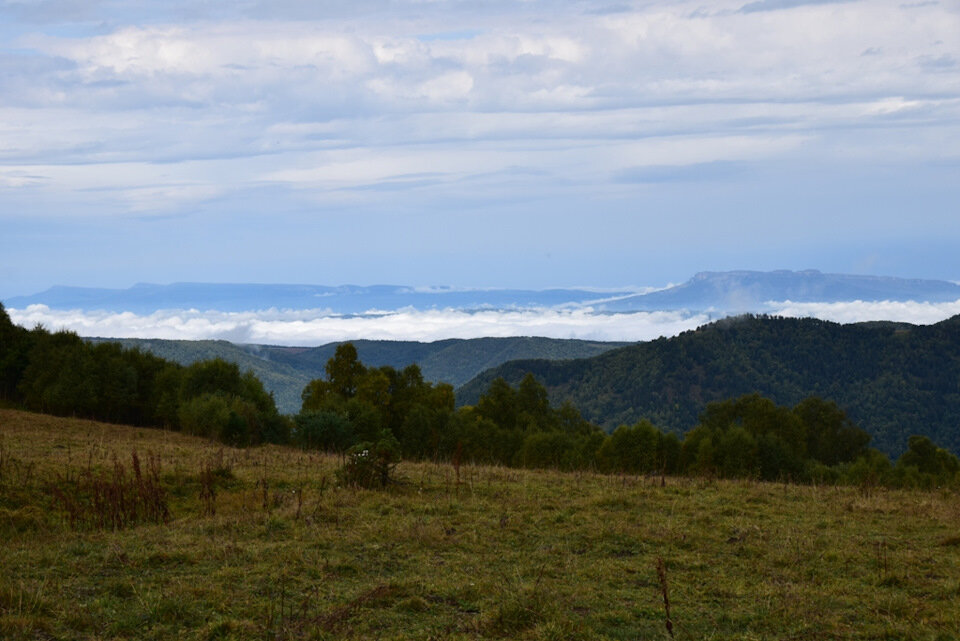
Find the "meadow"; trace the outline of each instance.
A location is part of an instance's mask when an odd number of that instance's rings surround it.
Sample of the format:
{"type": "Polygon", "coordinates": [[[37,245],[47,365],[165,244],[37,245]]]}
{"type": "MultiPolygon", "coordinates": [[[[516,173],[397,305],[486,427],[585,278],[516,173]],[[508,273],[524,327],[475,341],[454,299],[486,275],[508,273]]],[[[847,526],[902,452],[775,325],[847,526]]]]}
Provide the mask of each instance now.
{"type": "Polygon", "coordinates": [[[0,639],[718,639],[960,639],[960,497],[955,490],[894,490],[871,486],[843,487],[686,478],[535,471],[443,462],[401,463],[388,489],[371,490],[340,486],[336,477],[342,458],[274,445],[238,449],[178,433],[0,409],[0,639]]]}

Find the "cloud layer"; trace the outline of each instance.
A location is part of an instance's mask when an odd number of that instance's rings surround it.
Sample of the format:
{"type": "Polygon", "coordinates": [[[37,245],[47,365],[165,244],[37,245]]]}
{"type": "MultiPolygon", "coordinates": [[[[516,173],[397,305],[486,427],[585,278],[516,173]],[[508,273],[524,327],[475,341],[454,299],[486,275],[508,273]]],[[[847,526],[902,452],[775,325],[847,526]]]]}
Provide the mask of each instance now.
{"type": "Polygon", "coordinates": [[[95,4],[64,29],[56,2],[5,2],[2,12],[26,21],[14,23],[3,54],[1,184],[13,189],[95,205],[110,214],[179,209],[267,184],[302,191],[319,203],[341,203],[364,198],[357,188],[456,190],[497,188],[510,192],[497,173],[526,167],[555,187],[567,181],[601,183],[642,168],[703,167],[712,178],[716,162],[761,161],[823,148],[865,158],[888,142],[876,138],[881,130],[898,143],[915,140],[898,151],[930,160],[957,159],[957,144],[926,145],[928,134],[957,141],[960,106],[960,10],[946,2],[909,6],[896,2],[713,2],[705,12],[700,2],[634,3],[597,12],[578,2],[479,5],[457,2],[366,3],[302,16],[297,8],[280,6],[265,20],[256,6],[214,2],[192,18],[185,4],[170,12],[155,6],[118,18],[113,7],[95,4]]]}
{"type": "MultiPolygon", "coordinates": [[[[714,315],[677,312],[595,313],[590,309],[567,310],[545,309],[470,312],[457,310],[420,311],[411,309],[350,316],[336,315],[321,310],[240,312],[235,313],[189,310],[161,311],[147,315],[120,313],[52,310],[43,305],[32,305],[23,310],[8,309],[12,321],[27,328],[40,324],[51,330],[68,329],[84,336],[181,339],[221,339],[241,343],[313,346],[341,340],[368,339],[431,341],[449,338],[474,338],[488,336],[535,336],[615,341],[640,341],[675,335],[716,319],[714,315]]],[[[816,303],[769,303],[772,314],[786,316],[813,317],[845,323],[875,320],[890,320],[922,324],[935,323],[960,313],[959,300],[951,303],[880,302],[816,303]]]]}

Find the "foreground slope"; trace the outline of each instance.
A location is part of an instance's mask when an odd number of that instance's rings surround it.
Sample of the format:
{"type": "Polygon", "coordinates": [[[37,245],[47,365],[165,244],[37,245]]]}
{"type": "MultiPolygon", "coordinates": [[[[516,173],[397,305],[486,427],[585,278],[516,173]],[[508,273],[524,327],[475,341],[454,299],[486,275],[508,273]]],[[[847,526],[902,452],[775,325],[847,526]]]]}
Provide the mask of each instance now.
{"type": "Polygon", "coordinates": [[[692,428],[706,403],[757,392],[781,405],[793,405],[812,394],[836,401],[863,428],[873,436],[872,445],[890,454],[899,454],[909,435],[922,433],[953,452],[960,452],[960,316],[929,326],[877,322],[844,325],[820,320],[745,316],[722,320],[672,338],[635,344],[588,359],[558,362],[538,360],[513,361],[483,373],[458,391],[458,402],[473,404],[496,376],[515,384],[529,371],[545,384],[554,403],[570,399],[588,419],[608,427],[648,418],[660,427],[679,432],[692,428]]]}
{"type": "Polygon", "coordinates": [[[0,639],[307,639],[311,638],[382,639],[666,639],[662,590],[656,567],[662,558],[675,637],[702,639],[808,638],[861,639],[951,639],[960,627],[960,539],[956,534],[960,505],[955,494],[669,479],[553,473],[439,464],[401,464],[399,483],[380,493],[336,486],[336,458],[276,447],[235,450],[178,434],[0,410],[0,639]],[[145,462],[155,455],[170,514],[167,523],[134,524],[120,530],[71,529],[55,496],[92,468],[113,474],[117,464],[128,466],[134,449],[145,462]]]}

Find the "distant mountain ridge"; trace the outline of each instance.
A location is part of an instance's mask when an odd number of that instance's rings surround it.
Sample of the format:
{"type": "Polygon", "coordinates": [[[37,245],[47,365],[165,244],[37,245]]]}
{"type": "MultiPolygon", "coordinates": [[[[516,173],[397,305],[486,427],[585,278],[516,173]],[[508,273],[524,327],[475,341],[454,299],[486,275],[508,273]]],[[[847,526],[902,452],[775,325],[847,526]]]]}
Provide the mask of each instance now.
{"type": "Polygon", "coordinates": [[[127,289],[104,289],[58,286],[30,296],[13,297],[3,302],[9,308],[22,308],[39,303],[54,309],[77,309],[148,314],[163,309],[193,309],[231,312],[276,309],[302,310],[319,308],[337,314],[362,314],[373,310],[392,311],[407,308],[472,310],[553,307],[586,307],[603,312],[670,311],[737,313],[770,311],[769,302],[917,301],[922,302],[942,302],[960,300],[960,285],[951,281],[822,273],[816,270],[794,271],[764,271],[701,272],[682,284],[655,290],[563,288],[539,290],[513,289],[461,289],[446,287],[422,288],[391,285],[358,286],[180,283],[167,285],[139,284],[127,289]]]}
{"type": "Polygon", "coordinates": [[[411,307],[418,309],[500,309],[518,307],[548,307],[570,304],[586,304],[594,300],[635,294],[633,290],[603,291],[580,289],[550,289],[542,290],[423,288],[389,285],[358,286],[352,285],[335,286],[270,284],[175,283],[167,285],[139,284],[127,289],[104,289],[56,286],[38,294],[10,298],[3,303],[9,308],[23,308],[32,304],[42,304],[54,309],[77,309],[119,312],[151,313],[163,309],[190,309],[233,312],[275,309],[303,310],[326,309],[338,314],[360,314],[374,310],[391,311],[411,307]]]}
{"type": "Polygon", "coordinates": [[[960,299],[960,285],[947,281],[821,273],[817,270],[795,271],[780,270],[771,272],[738,271],[724,272],[700,272],[685,283],[661,290],[627,297],[604,304],[603,308],[612,311],[650,311],[683,309],[701,311],[712,309],[725,312],[740,313],[766,311],[767,302],[784,302],[909,301],[946,302],[960,299]]]}
{"type": "Polygon", "coordinates": [[[542,360],[511,361],[478,376],[458,390],[457,399],[460,404],[473,404],[498,376],[515,385],[529,372],[545,385],[553,403],[572,402],[589,420],[609,428],[649,418],[660,428],[678,432],[692,428],[707,403],[757,392],[779,404],[792,406],[811,394],[835,401],[874,438],[872,445],[890,454],[898,455],[911,434],[923,434],[955,452],[960,452],[960,315],[933,325],[881,322],[841,324],[809,318],[783,318],[743,316],[724,319],[674,337],[629,345],[588,359],[557,362],[542,360]]]}

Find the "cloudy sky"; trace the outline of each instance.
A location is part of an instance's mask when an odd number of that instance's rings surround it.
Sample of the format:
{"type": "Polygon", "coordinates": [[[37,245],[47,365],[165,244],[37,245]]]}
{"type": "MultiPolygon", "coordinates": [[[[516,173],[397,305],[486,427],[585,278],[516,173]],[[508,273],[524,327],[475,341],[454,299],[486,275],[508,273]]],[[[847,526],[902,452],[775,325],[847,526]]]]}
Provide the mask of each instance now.
{"type": "Polygon", "coordinates": [[[36,292],[55,284],[114,287],[180,281],[543,287],[563,285],[662,286],[703,270],[813,268],[839,272],[960,280],[960,1],[735,0],[634,2],[403,0],[198,2],[194,1],[0,0],[0,298],[36,292]]]}

